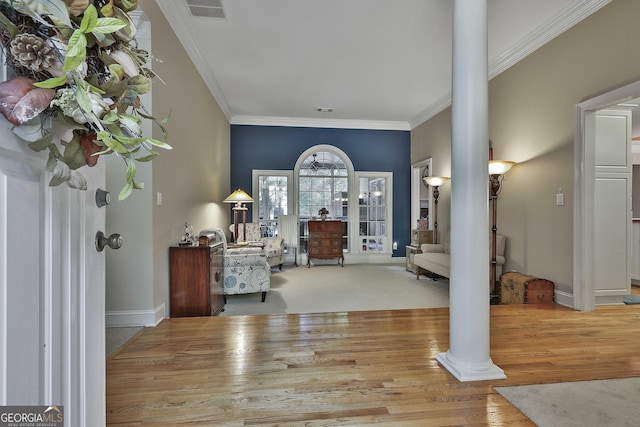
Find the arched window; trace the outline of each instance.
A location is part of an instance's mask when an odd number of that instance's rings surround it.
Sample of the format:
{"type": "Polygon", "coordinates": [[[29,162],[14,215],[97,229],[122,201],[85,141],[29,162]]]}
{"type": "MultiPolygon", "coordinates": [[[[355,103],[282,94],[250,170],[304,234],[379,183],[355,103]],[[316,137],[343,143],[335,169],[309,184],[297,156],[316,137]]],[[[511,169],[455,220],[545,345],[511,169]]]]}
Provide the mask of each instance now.
{"type": "Polygon", "coordinates": [[[298,174],[299,192],[299,217],[308,219],[319,216],[319,210],[325,207],[329,212],[327,217],[346,220],[348,216],[347,198],[349,181],[348,171],[343,161],[334,153],[327,151],[318,151],[306,157],[303,161],[298,174]]]}
{"type": "Polygon", "coordinates": [[[356,172],[350,159],[343,151],[332,145],[323,144],[309,148],[299,156],[293,171],[253,170],[253,194],[257,196],[254,212],[254,221],[259,221],[265,231],[265,235],[278,235],[277,218],[281,215],[297,215],[299,223],[297,237],[299,254],[307,254],[308,234],[308,221],[321,218],[319,212],[324,207],[328,212],[328,218],[342,221],[343,252],[359,262],[368,262],[372,257],[392,254],[392,200],[393,174],[389,172],[356,172]]]}
{"type": "Polygon", "coordinates": [[[353,166],[348,156],[336,147],[329,145],[318,145],[306,150],[299,158],[296,164],[294,172],[297,179],[296,184],[297,208],[300,224],[300,247],[302,253],[306,253],[308,232],[308,221],[321,217],[319,211],[323,208],[329,211],[328,218],[337,219],[343,222],[343,251],[349,252],[349,191],[353,181],[354,173],[353,166]]]}

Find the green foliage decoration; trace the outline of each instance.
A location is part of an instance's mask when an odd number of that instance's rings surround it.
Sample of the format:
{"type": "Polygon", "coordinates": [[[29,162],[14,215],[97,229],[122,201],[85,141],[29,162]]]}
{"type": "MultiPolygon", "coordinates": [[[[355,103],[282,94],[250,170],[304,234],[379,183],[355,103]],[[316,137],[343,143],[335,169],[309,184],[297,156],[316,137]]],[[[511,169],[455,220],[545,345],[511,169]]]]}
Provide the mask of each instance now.
{"type": "Polygon", "coordinates": [[[99,156],[112,154],[122,159],[126,165],[125,185],[120,192],[119,199],[125,199],[136,189],[142,189],[144,184],[136,182],[136,162],[148,162],[158,156],[157,148],[171,150],[165,126],[167,119],[159,120],[149,114],[140,100],[140,96],[151,91],[151,79],[158,76],[146,65],[152,57],[150,53],[137,47],[136,28],[128,13],[137,8],[137,0],[0,0],[0,39],[8,65],[15,77],[0,84],[0,112],[15,125],[12,131],[36,151],[49,150],[49,158],[46,168],[52,174],[50,186],[66,183],[72,188],[87,189],[87,184],[79,169],[95,165],[99,156]],[[162,131],[163,141],[142,135],[142,120],[150,120],[162,131]],[[55,61],[35,61],[48,68],[35,70],[25,65],[39,55],[49,55],[52,49],[56,55],[55,61]],[[46,41],[47,50],[37,51],[41,44],[28,46],[21,40],[32,40],[24,35],[32,35],[46,41]],[[11,97],[24,96],[20,105],[3,101],[1,93],[11,97]],[[23,101],[27,103],[29,114],[22,113],[23,101]],[[11,42],[18,37],[24,37],[14,41],[12,53],[11,42]]]}

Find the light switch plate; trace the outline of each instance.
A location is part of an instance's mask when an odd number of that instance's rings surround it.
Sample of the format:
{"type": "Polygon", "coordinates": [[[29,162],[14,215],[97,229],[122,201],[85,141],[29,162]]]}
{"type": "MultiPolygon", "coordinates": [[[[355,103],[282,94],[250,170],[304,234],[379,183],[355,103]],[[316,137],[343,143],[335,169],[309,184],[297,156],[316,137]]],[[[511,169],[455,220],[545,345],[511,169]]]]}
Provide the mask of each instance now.
{"type": "Polygon", "coordinates": [[[564,204],[564,194],[560,193],[558,194],[556,194],[556,205],[559,206],[563,206],[564,204]]]}

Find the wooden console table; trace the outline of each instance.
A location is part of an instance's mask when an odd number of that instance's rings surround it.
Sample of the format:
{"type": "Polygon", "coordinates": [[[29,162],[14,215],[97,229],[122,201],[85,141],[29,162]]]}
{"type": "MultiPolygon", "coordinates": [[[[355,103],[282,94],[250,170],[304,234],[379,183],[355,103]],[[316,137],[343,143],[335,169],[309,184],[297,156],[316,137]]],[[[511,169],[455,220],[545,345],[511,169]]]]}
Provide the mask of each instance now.
{"type": "Polygon", "coordinates": [[[343,241],[342,226],[342,221],[336,220],[326,220],[324,221],[309,221],[308,224],[309,235],[308,246],[307,267],[310,268],[310,258],[323,259],[333,259],[338,258],[338,265],[342,260],[342,267],[344,267],[343,241]]]}

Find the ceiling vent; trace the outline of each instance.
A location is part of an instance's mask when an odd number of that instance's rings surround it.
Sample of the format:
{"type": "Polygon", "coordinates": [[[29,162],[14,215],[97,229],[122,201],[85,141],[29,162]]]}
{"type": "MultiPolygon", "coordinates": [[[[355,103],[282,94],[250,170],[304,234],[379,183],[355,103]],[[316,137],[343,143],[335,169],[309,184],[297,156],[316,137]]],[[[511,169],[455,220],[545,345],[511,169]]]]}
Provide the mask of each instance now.
{"type": "Polygon", "coordinates": [[[212,18],[226,19],[226,15],[223,7],[222,0],[187,0],[187,4],[189,8],[192,15],[193,16],[212,18]]]}

